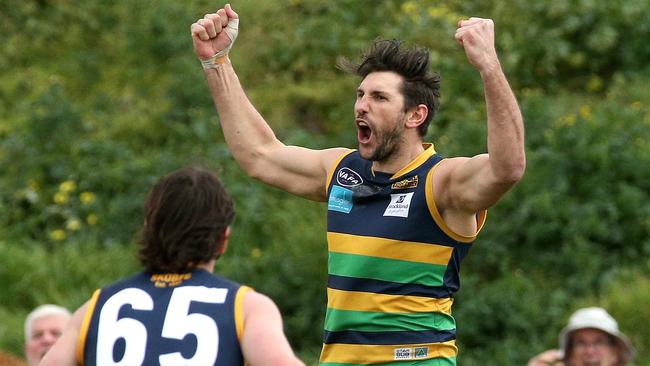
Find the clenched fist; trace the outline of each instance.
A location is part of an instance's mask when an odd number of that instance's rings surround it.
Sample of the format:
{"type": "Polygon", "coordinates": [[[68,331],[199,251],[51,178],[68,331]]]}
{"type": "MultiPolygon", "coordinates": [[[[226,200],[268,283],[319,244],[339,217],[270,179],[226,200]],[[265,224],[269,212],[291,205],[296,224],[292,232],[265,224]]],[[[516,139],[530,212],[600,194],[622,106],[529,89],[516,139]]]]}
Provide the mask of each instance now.
{"type": "Polygon", "coordinates": [[[486,19],[474,17],[465,20],[458,21],[458,27],[455,34],[455,38],[463,47],[470,63],[480,71],[486,71],[499,64],[495,46],[494,27],[494,22],[490,19],[486,19]]]}
{"type": "Polygon", "coordinates": [[[194,48],[197,55],[201,60],[220,58],[227,55],[237,36],[239,21],[238,15],[228,3],[225,6],[214,13],[207,14],[191,25],[191,32],[194,48]]]}

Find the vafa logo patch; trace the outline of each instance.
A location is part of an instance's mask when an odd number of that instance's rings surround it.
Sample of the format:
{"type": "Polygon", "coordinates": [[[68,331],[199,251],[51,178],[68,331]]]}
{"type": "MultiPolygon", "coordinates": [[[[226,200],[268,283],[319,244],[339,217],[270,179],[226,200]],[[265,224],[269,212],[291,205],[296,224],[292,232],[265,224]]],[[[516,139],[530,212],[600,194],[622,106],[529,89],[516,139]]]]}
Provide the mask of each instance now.
{"type": "Polygon", "coordinates": [[[336,178],[338,184],[345,187],[352,187],[360,185],[364,182],[362,178],[357,172],[349,168],[345,167],[338,170],[336,178]]]}

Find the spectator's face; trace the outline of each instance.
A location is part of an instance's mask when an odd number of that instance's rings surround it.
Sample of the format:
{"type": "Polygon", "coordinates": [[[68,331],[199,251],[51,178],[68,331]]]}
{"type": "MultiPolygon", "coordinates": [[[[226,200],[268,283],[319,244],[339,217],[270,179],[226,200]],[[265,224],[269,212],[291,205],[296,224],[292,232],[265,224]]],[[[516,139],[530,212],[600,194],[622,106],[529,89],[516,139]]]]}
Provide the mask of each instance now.
{"type": "Polygon", "coordinates": [[[572,347],[568,360],[570,366],[614,366],[618,364],[618,357],[617,350],[610,336],[605,332],[595,329],[583,329],[572,332],[574,333],[571,335],[572,347]]]}
{"type": "Polygon", "coordinates": [[[32,323],[29,340],[25,347],[25,352],[29,365],[32,366],[37,365],[44,355],[60,336],[69,318],[68,316],[60,315],[51,315],[35,319],[32,323]]]}

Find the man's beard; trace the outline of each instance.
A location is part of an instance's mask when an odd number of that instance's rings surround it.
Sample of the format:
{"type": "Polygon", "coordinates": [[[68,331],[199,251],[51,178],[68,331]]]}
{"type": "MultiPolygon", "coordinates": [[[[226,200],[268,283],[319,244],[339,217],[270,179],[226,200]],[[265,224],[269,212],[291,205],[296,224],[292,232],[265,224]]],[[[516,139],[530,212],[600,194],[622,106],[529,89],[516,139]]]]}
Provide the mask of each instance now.
{"type": "Polygon", "coordinates": [[[382,133],[380,142],[374,151],[368,157],[362,156],[364,158],[371,161],[385,161],[391,156],[399,150],[404,128],[403,120],[404,116],[403,115],[398,124],[393,129],[382,133]]]}

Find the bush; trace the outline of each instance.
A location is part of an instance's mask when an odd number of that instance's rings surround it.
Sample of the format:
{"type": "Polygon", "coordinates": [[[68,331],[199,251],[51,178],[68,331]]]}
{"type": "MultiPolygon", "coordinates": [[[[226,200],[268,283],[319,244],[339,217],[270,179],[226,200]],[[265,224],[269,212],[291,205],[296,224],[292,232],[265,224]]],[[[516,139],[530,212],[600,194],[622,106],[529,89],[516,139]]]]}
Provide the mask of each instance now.
{"type": "MultiPolygon", "coordinates": [[[[249,96],[284,142],[316,148],[357,145],[352,125],[354,92],[358,81],[334,68],[338,56],[357,57],[375,38],[398,38],[429,47],[434,68],[442,74],[442,109],[431,125],[428,138],[444,156],[469,156],[486,151],[485,111],[481,79],[453,37],[458,19],[475,15],[495,19],[500,60],[520,101],[527,127],[528,168],[523,181],[489,212],[487,226],[466,261],[456,306],[462,365],[522,364],[529,356],[555,343],[556,332],[571,311],[584,301],[603,301],[626,320],[648,318],[641,312],[634,318],[629,297],[619,291],[618,273],[647,271],[650,242],[649,182],[648,159],[650,118],[648,80],[650,6],[646,1],[506,1],[342,1],[234,2],[242,18],[240,35],[231,56],[249,96]]],[[[93,289],[136,269],[131,246],[142,219],[142,202],[155,179],[195,161],[219,171],[235,200],[238,214],[229,251],[216,269],[275,298],[283,312],[291,342],[307,361],[318,357],[325,303],[326,259],[324,206],[290,196],[251,180],[235,165],[223,139],[198,61],[191,51],[188,25],[215,6],[207,2],[67,2],[49,1],[0,2],[4,31],[0,36],[0,225],[0,346],[20,354],[22,317],[40,302],[59,302],[72,308],[81,304],[93,289]]],[[[631,323],[624,323],[640,343],[648,338],[631,323]]],[[[645,291],[643,280],[632,284],[645,291]]]]}

